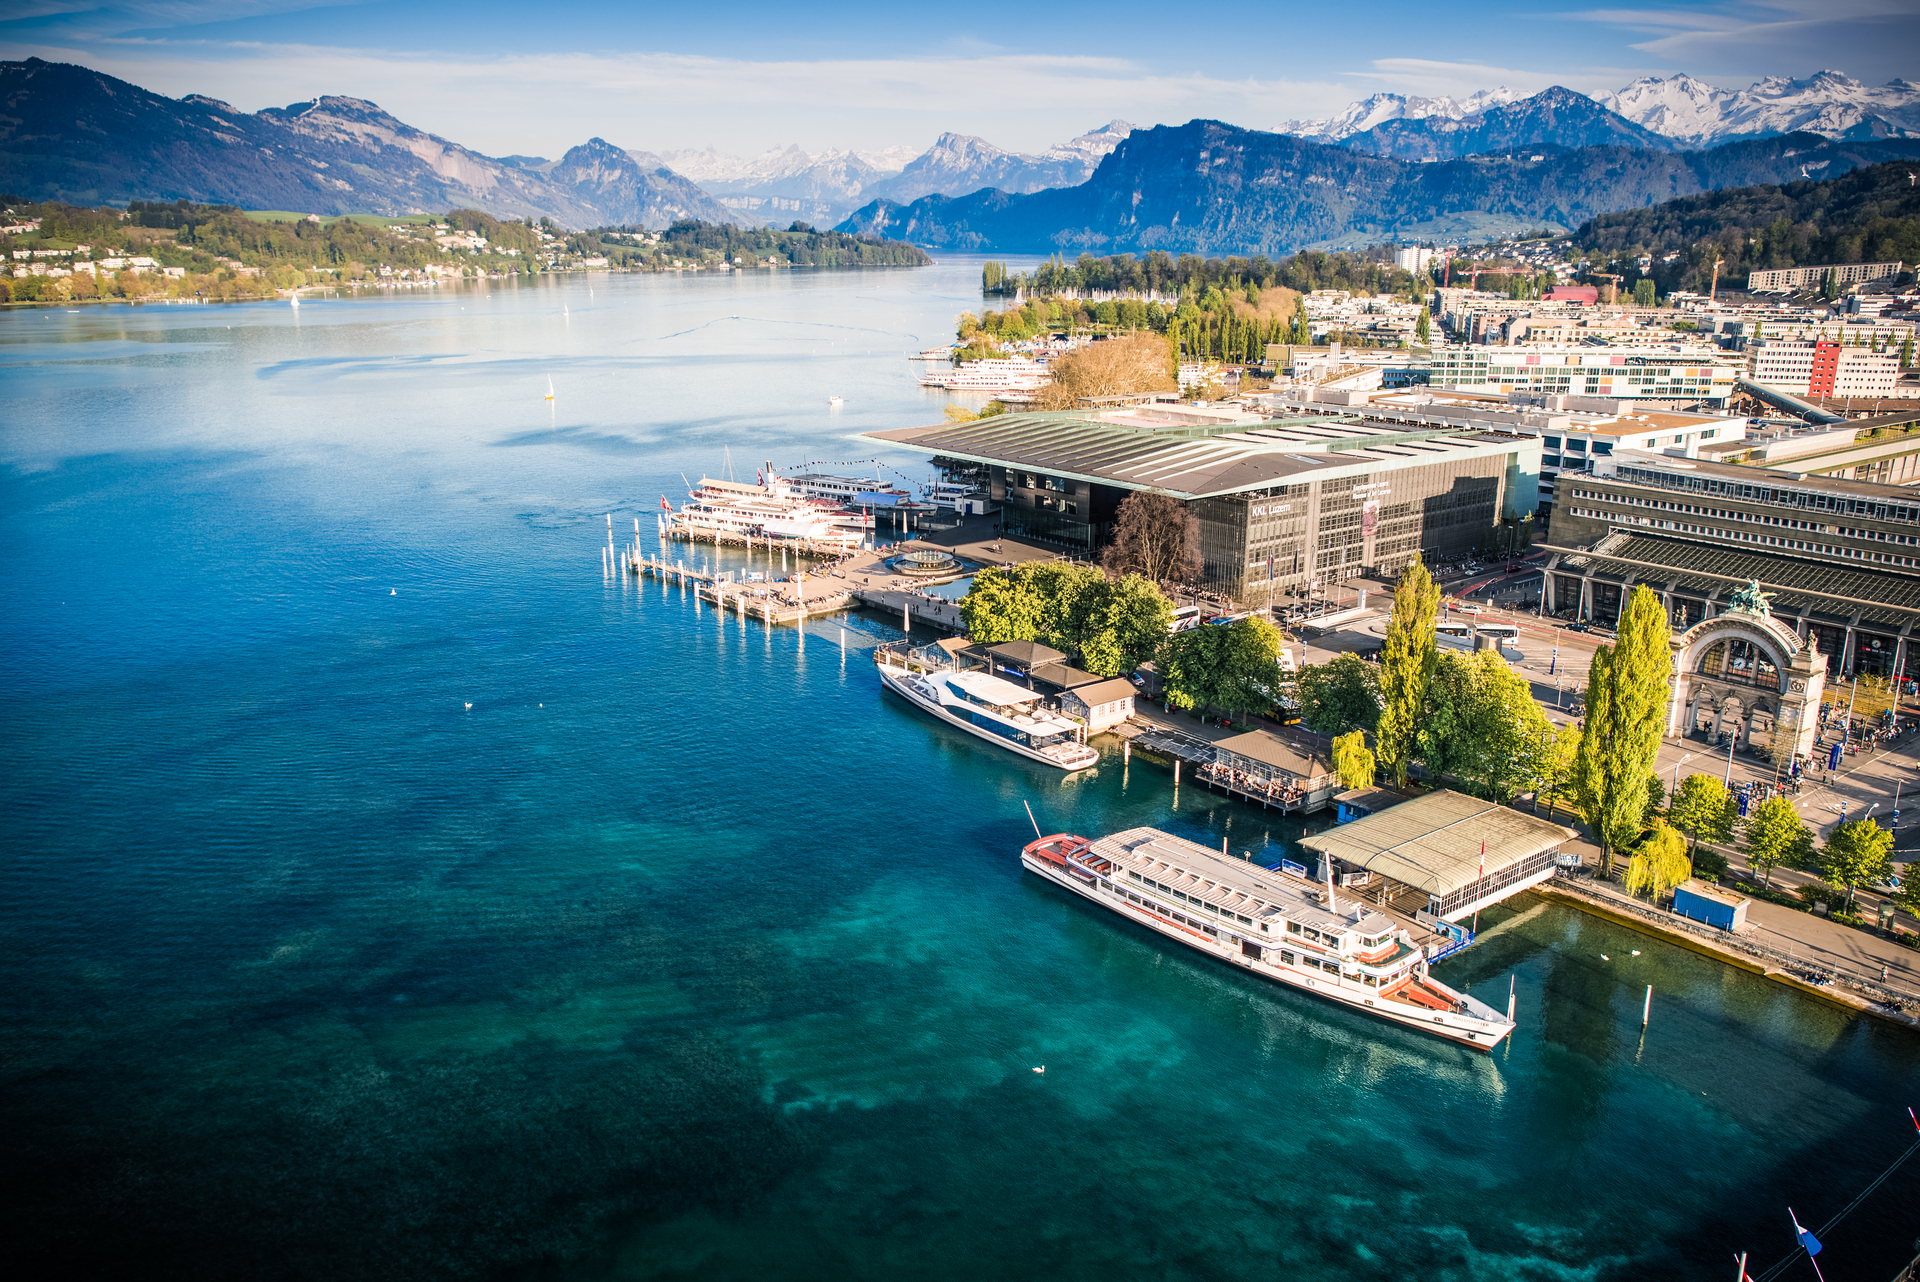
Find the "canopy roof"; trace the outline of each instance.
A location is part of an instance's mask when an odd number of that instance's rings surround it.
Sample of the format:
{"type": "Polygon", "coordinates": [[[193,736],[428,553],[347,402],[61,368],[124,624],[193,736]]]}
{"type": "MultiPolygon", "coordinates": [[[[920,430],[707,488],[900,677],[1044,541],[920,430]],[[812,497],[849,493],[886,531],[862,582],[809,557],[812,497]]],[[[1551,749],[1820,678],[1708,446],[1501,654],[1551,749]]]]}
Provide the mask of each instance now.
{"type": "Polygon", "coordinates": [[[1446,789],[1408,800],[1299,841],[1303,848],[1386,876],[1439,898],[1480,881],[1482,862],[1487,876],[1576,837],[1574,830],[1519,811],[1446,789]]]}

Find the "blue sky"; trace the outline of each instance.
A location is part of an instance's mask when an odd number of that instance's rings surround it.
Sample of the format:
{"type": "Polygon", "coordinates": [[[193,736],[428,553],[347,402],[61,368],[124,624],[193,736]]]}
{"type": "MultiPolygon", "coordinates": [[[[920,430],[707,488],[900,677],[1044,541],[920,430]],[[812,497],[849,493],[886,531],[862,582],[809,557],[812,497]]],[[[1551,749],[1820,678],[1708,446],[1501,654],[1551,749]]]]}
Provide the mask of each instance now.
{"type": "Polygon", "coordinates": [[[1592,93],[1616,88],[1641,75],[1686,72],[1733,89],[1767,75],[1803,76],[1830,67],[1874,84],[1920,73],[1920,5],[1914,0],[1691,0],[1633,9],[1510,0],[1466,6],[1403,3],[1112,3],[1015,6],[843,3],[670,5],[480,0],[315,5],[294,0],[14,0],[0,24],[0,57],[77,61],[171,96],[202,92],[251,111],[333,93],[371,99],[407,122],[488,153],[554,155],[594,134],[636,150],[707,147],[751,155],[774,146],[923,149],[943,129],[979,135],[1000,146],[1033,151],[1118,117],[1142,126],[1207,116],[1262,129],[1289,118],[1325,116],[1367,93],[1461,94],[1505,84],[1530,93],[1555,83],[1592,93]]]}

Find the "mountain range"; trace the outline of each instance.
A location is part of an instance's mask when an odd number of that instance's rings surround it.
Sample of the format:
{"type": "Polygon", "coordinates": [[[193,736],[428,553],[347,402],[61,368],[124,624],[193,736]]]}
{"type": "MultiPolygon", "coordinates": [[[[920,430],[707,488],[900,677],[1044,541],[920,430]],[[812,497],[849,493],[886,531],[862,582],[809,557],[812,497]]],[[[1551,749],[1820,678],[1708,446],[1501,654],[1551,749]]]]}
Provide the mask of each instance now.
{"type": "Polygon", "coordinates": [[[1208,120],[1142,130],[1118,120],[1033,155],[1006,151],[973,136],[946,133],[923,153],[777,150],[749,159],[708,151],[658,154],[591,138],[556,160],[527,156],[490,157],[407,125],[364,99],[331,96],[250,114],[208,97],[167,98],[86,68],[31,59],[0,64],[0,192],[90,204],[182,199],[303,212],[397,214],[473,207],[500,217],[548,216],[564,226],[663,225],[685,218],[741,224],[838,221],[842,230],[886,233],[953,250],[1166,249],[1176,252],[1271,253],[1390,239],[1484,238],[1546,225],[1564,226],[1721,187],[1832,177],[1865,164],[1920,155],[1920,87],[1901,80],[1875,90],[1828,71],[1802,81],[1772,79],[1733,94],[1685,77],[1640,81],[1601,101],[1559,86],[1525,98],[1503,87],[1459,100],[1374,96],[1323,122],[1289,122],[1293,133],[1250,130],[1208,120]],[[1818,129],[1778,133],[1799,121],[1818,129]],[[1740,138],[1711,146],[1687,139],[1740,138]]]}
{"type": "Polygon", "coordinates": [[[471,206],[501,217],[547,216],[572,227],[633,223],[661,226],[681,217],[727,222],[734,216],[695,184],[663,167],[648,168],[596,137],[555,161],[524,157],[493,159],[405,124],[366,100],[334,96],[251,114],[202,95],[173,100],[83,67],[31,59],[0,64],[0,188],[23,197],[91,204],[183,199],[298,212],[396,215],[471,206]]]}
{"type": "Polygon", "coordinates": [[[929,194],[968,192],[990,187],[1019,194],[1084,182],[1109,152],[1134,129],[1118,119],[1038,154],[1011,153],[975,136],[943,132],[930,149],[917,155],[905,147],[876,153],[835,150],[811,154],[794,145],[749,159],[712,150],[669,152],[650,158],[691,179],[737,213],[778,221],[789,214],[828,224],[844,219],[858,206],[878,198],[905,203],[929,194]]]}
{"type": "Polygon", "coordinates": [[[1701,191],[1838,175],[1871,163],[1920,157],[1920,139],[1845,141],[1801,133],[1688,152],[1605,145],[1422,163],[1207,120],[1134,131],[1081,186],[1020,195],[988,190],[961,197],[929,196],[904,205],[878,200],[864,207],[839,228],[959,251],[1100,253],[1161,250],[1176,253],[1278,255],[1319,246],[1507,234],[1547,223],[1572,228],[1601,213],[1638,208],[1701,191]]]}
{"type": "MultiPolygon", "coordinates": [[[[1740,91],[1721,89],[1688,75],[1642,78],[1617,91],[1588,99],[1622,120],[1683,148],[1709,147],[1733,140],[1806,132],[1836,139],[1859,140],[1920,135],[1920,84],[1900,78],[1880,87],[1867,86],[1837,71],[1823,70],[1807,78],[1767,77],[1740,91]]],[[[1400,122],[1426,122],[1424,130],[1401,125],[1383,137],[1464,135],[1480,128],[1481,119],[1525,100],[1505,86],[1459,99],[1375,94],[1324,120],[1289,120],[1276,131],[1327,143],[1348,143],[1400,122]]],[[[1364,145],[1364,149],[1392,155],[1379,145],[1364,145]]],[[[1562,140],[1544,135],[1526,141],[1553,142],[1562,140]]],[[[1550,88],[1548,94],[1569,95],[1573,91],[1550,88]]],[[[1568,139],[1562,145],[1585,145],[1568,139]]]]}

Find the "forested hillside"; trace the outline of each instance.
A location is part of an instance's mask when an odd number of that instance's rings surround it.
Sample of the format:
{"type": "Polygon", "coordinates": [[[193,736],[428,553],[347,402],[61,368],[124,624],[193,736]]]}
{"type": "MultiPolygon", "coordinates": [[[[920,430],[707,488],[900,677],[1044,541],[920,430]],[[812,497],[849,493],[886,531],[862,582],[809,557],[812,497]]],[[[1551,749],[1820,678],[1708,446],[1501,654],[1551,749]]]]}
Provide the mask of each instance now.
{"type": "Polygon", "coordinates": [[[1911,268],[1920,258],[1920,186],[1915,185],[1913,164],[1898,162],[1858,169],[1832,179],[1730,188],[1671,200],[1654,206],[1598,216],[1579,228],[1575,239],[1592,258],[1614,260],[1650,255],[1657,260],[1652,274],[1663,290],[1706,286],[1716,254],[1721,257],[1720,283],[1741,287],[1752,270],[1858,262],[1903,261],[1911,268]],[[1668,253],[1681,255],[1672,263],[1657,262],[1668,253]]]}
{"type": "Polygon", "coordinates": [[[885,234],[962,251],[1100,252],[1165,249],[1170,252],[1283,254],[1315,245],[1511,234],[1549,222],[1573,228],[1604,212],[1650,206],[1689,193],[1789,178],[1810,164],[1844,170],[1920,154],[1920,139],[1856,143],[1799,135],[1740,143],[1700,152],[1656,152],[1601,145],[1572,151],[1412,163],[1213,121],[1133,131],[1081,186],[1016,196],[989,190],[958,198],[931,196],[904,206],[875,201],[841,225],[841,230],[885,234]]]}

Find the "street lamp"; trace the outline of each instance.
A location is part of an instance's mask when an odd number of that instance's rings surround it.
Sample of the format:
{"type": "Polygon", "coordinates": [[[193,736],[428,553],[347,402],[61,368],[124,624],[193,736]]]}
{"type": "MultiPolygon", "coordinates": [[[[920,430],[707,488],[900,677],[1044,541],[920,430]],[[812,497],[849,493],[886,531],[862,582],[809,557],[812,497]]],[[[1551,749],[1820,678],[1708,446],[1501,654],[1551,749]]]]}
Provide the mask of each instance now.
{"type": "Polygon", "coordinates": [[[1684,755],[1674,764],[1674,782],[1669,794],[1669,805],[1671,808],[1671,798],[1673,793],[1677,792],[1678,784],[1678,773],[1680,768],[1686,761],[1690,760],[1693,754],[1689,753],[1684,755]]]}

